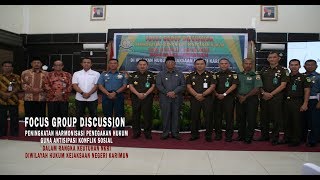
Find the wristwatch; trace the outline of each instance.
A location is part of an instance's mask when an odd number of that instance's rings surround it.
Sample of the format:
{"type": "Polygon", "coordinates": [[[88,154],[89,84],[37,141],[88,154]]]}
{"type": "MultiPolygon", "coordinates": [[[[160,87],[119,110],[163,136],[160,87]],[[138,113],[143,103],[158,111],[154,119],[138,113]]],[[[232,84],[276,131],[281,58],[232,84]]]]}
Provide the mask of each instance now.
{"type": "Polygon", "coordinates": [[[223,93],[223,96],[227,96],[227,93],[223,93]]]}

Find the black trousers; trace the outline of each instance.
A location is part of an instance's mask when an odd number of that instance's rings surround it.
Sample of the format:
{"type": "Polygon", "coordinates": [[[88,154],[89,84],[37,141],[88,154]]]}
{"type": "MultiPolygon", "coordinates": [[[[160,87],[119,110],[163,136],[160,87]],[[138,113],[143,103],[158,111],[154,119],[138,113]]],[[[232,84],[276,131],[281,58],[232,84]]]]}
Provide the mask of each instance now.
{"type": "Polygon", "coordinates": [[[266,101],[266,100],[261,99],[261,117],[260,115],[261,123],[261,136],[264,138],[269,138],[270,125],[270,121],[273,124],[272,135],[271,139],[276,142],[279,138],[279,134],[280,130],[283,125],[283,122],[282,117],[283,119],[282,112],[283,108],[282,107],[283,100],[283,96],[278,96],[276,97],[266,101]]]}
{"type": "Polygon", "coordinates": [[[148,95],[145,99],[141,100],[136,96],[134,95],[131,96],[132,102],[132,110],[133,134],[136,135],[140,135],[141,133],[141,125],[140,127],[141,121],[141,112],[143,113],[144,127],[144,131],[145,135],[149,135],[151,134],[152,120],[152,115],[153,99],[153,95],[148,95]]]}
{"type": "MultiPolygon", "coordinates": [[[[97,112],[98,100],[92,101],[80,101],[76,100],[75,102],[76,108],[76,112],[77,120],[76,129],[78,130],[82,130],[82,127],[80,127],[80,117],[84,117],[85,115],[85,111],[87,107],[89,111],[89,115],[91,118],[96,117],[97,117],[97,112]]],[[[93,130],[97,129],[97,127],[92,127],[93,130]]]]}
{"type": "Polygon", "coordinates": [[[250,140],[252,140],[254,133],[254,129],[256,121],[258,108],[259,102],[258,96],[254,95],[256,96],[249,96],[241,105],[238,99],[236,103],[236,113],[237,119],[239,122],[239,124],[238,135],[243,138],[250,140]]]}
{"type": "MultiPolygon", "coordinates": [[[[44,101],[24,101],[25,115],[25,117],[46,117],[46,102],[44,101]]],[[[37,127],[32,127],[28,126],[27,129],[46,129],[46,127],[41,127],[35,128],[37,127]]]]}
{"type": "Polygon", "coordinates": [[[309,99],[308,104],[308,109],[305,113],[304,111],[304,117],[303,121],[304,121],[302,129],[303,133],[303,136],[306,136],[307,140],[307,142],[311,144],[315,144],[319,141],[320,135],[320,120],[319,122],[320,116],[320,109],[316,109],[316,106],[318,102],[318,100],[314,99],[309,99]],[[308,134],[308,130],[312,130],[309,132],[308,134]]]}
{"type": "Polygon", "coordinates": [[[234,96],[232,95],[227,95],[224,99],[220,100],[216,98],[215,101],[215,105],[216,109],[214,115],[215,113],[214,123],[215,133],[217,137],[221,137],[222,133],[222,123],[223,117],[225,118],[226,122],[226,138],[230,139],[231,138],[232,138],[234,130],[233,126],[234,120],[234,96]]]}
{"type": "Polygon", "coordinates": [[[10,135],[13,136],[17,136],[19,135],[19,131],[18,106],[16,105],[0,105],[0,136],[5,136],[8,134],[7,131],[8,129],[7,112],[9,112],[10,122],[10,135]]]}
{"type": "Polygon", "coordinates": [[[50,130],[55,130],[59,129],[64,130],[67,128],[65,127],[59,127],[57,128],[52,126],[52,118],[55,117],[68,117],[68,102],[66,102],[60,101],[62,102],[56,101],[50,101],[52,102],[47,102],[48,108],[48,112],[49,124],[50,130]]]}
{"type": "Polygon", "coordinates": [[[301,138],[301,128],[302,126],[301,121],[303,113],[301,112],[300,111],[300,107],[302,106],[303,102],[303,97],[299,98],[291,99],[286,99],[284,102],[284,130],[287,140],[291,143],[299,143],[301,138]]]}
{"type": "Polygon", "coordinates": [[[192,96],[190,100],[191,106],[191,133],[192,137],[199,137],[199,131],[201,123],[201,117],[200,119],[201,109],[203,112],[205,123],[206,131],[205,136],[209,138],[211,138],[213,130],[213,98],[211,95],[207,97],[202,101],[199,101],[197,100],[193,97],[192,96]]]}

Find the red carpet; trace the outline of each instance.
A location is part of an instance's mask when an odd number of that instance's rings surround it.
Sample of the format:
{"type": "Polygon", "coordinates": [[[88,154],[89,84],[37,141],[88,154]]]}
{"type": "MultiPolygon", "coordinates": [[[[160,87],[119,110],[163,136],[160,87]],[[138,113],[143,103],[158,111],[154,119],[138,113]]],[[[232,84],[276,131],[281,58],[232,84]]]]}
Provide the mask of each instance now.
{"type": "MultiPolygon", "coordinates": [[[[190,133],[181,133],[182,140],[178,140],[171,138],[164,140],[160,140],[161,133],[152,133],[152,140],[146,140],[143,134],[139,139],[131,139],[132,133],[131,128],[128,128],[129,132],[129,136],[124,138],[116,137],[112,137],[113,141],[113,144],[94,144],[97,145],[108,145],[122,147],[152,148],[169,149],[177,149],[200,150],[226,150],[249,151],[286,151],[309,152],[320,152],[320,143],[315,147],[306,147],[304,143],[296,147],[290,147],[286,144],[274,146],[271,145],[271,142],[260,142],[254,141],[250,144],[246,144],[242,142],[235,141],[231,142],[225,142],[223,138],[221,141],[206,142],[204,138],[204,132],[200,132],[200,139],[193,141],[187,141],[191,137],[190,133]]],[[[40,137],[24,137],[24,124],[20,122],[20,137],[10,137],[12,136],[5,137],[1,137],[0,139],[18,140],[27,141],[36,141],[40,142],[40,137]]],[[[260,132],[256,131],[255,136],[258,137],[260,132]]],[[[238,133],[234,133],[235,138],[238,133]]]]}

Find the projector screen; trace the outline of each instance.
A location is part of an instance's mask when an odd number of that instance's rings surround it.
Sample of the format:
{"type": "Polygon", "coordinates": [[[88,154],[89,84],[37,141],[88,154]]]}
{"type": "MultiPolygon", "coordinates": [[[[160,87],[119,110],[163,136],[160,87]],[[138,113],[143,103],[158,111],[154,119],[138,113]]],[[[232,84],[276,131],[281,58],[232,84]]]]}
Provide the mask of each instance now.
{"type": "Polygon", "coordinates": [[[292,59],[299,59],[301,63],[301,67],[299,71],[300,73],[304,73],[305,71],[304,67],[303,67],[306,60],[311,59],[313,59],[317,61],[318,67],[316,70],[316,72],[320,72],[320,41],[316,42],[288,42],[287,53],[287,66],[289,69],[289,61],[292,59]]]}

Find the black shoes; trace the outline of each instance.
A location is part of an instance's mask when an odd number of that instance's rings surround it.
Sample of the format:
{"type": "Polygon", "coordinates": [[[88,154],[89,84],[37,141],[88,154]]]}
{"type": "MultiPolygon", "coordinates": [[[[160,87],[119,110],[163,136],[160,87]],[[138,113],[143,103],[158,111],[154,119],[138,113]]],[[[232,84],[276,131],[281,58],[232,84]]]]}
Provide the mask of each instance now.
{"type": "Polygon", "coordinates": [[[151,134],[145,134],[144,137],[145,135],[146,139],[152,139],[152,138],[151,134]]]}
{"type": "Polygon", "coordinates": [[[314,143],[307,143],[306,146],[309,147],[315,147],[317,145],[314,143]]]}
{"type": "Polygon", "coordinates": [[[194,141],[200,138],[198,137],[191,136],[193,137],[189,138],[189,141],[194,141]]]}
{"type": "Polygon", "coordinates": [[[245,141],[243,140],[245,139],[240,136],[238,136],[238,137],[233,140],[236,141],[245,141]]]}
{"type": "Polygon", "coordinates": [[[272,142],[271,142],[273,146],[278,145],[279,144],[278,140],[272,140],[272,142]]]}
{"type": "Polygon", "coordinates": [[[172,138],[179,140],[183,140],[182,139],[179,135],[174,135],[176,136],[172,136],[172,138]]]}
{"type": "Polygon", "coordinates": [[[162,135],[160,139],[163,140],[165,140],[169,138],[169,135],[162,135]]]}
{"type": "Polygon", "coordinates": [[[219,141],[222,139],[222,136],[215,136],[214,140],[219,141]]]}
{"type": "Polygon", "coordinates": [[[138,139],[141,135],[142,134],[135,134],[131,137],[134,139],[138,139]]]}
{"type": "Polygon", "coordinates": [[[300,143],[298,142],[292,142],[287,145],[290,147],[295,147],[300,145],[300,143]]]}
{"type": "Polygon", "coordinates": [[[261,136],[261,137],[255,140],[256,141],[269,141],[269,137],[265,137],[261,136]]]}

